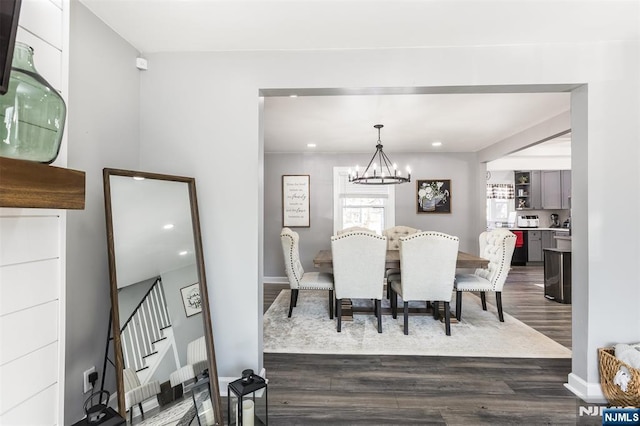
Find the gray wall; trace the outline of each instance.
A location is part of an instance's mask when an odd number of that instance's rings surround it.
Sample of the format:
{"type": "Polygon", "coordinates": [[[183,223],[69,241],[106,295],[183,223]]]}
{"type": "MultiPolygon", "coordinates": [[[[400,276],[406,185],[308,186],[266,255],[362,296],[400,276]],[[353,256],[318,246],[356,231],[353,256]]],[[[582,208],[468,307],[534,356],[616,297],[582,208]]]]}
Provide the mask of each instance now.
{"type": "MultiPolygon", "coordinates": [[[[414,154],[387,152],[394,162],[412,167],[412,182],[396,186],[395,205],[395,225],[405,225],[424,230],[436,230],[460,237],[461,250],[477,253],[477,235],[471,225],[474,216],[472,206],[472,185],[476,163],[475,154],[438,153],[414,154]],[[416,182],[420,179],[451,179],[452,214],[417,214],[416,209],[416,182]]],[[[369,158],[369,154],[294,154],[272,153],[264,156],[264,276],[269,277],[285,277],[283,256],[279,236],[282,226],[282,191],[281,176],[287,174],[310,174],[311,228],[294,228],[300,235],[300,254],[305,271],[313,271],[313,257],[320,249],[328,249],[333,231],[333,166],[352,166],[369,158]]]]}
{"type": "Polygon", "coordinates": [[[194,264],[190,266],[173,271],[166,272],[162,274],[162,280],[177,348],[181,367],[186,364],[186,353],[188,343],[204,335],[203,317],[201,313],[187,317],[185,311],[182,301],[180,289],[187,286],[198,282],[197,270],[194,264]]]}
{"type": "MultiPolygon", "coordinates": [[[[110,306],[108,269],[102,179],[103,167],[137,168],[139,156],[139,72],[135,67],[135,58],[139,53],[76,0],[70,2],[69,96],[68,109],[68,167],[86,171],[86,205],[83,211],[69,211],[67,218],[66,312],[65,411],[65,424],[71,424],[84,417],[83,404],[86,397],[82,388],[82,372],[92,366],[101,374],[110,306]]],[[[108,366],[106,388],[115,391],[115,370],[108,366]]]]}

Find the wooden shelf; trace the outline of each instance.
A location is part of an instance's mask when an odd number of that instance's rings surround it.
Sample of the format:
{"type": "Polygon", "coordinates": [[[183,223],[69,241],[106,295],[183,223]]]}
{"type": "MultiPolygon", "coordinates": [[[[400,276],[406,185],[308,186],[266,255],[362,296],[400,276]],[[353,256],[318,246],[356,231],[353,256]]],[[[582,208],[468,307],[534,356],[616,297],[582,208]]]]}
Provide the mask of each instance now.
{"type": "Polygon", "coordinates": [[[0,207],[37,208],[66,209],[75,209],[82,210],[85,206],[85,172],[81,171],[51,166],[35,162],[0,157],[0,207]]]}

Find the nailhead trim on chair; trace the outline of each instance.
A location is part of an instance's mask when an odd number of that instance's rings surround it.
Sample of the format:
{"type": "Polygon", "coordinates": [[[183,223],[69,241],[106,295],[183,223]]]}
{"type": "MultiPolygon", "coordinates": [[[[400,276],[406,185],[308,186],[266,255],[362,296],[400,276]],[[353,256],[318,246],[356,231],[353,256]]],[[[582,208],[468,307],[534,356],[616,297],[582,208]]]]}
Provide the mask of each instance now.
{"type": "Polygon", "coordinates": [[[506,235],[502,238],[501,242],[502,248],[502,258],[500,263],[500,267],[498,271],[495,276],[494,280],[491,281],[487,280],[491,285],[491,289],[483,288],[466,288],[462,291],[496,291],[496,283],[502,278],[502,274],[509,271],[510,267],[509,262],[506,262],[505,256],[507,251],[506,246],[507,241],[513,239],[514,241],[517,237],[513,234],[511,235],[506,235]]]}
{"type": "Polygon", "coordinates": [[[459,238],[458,237],[435,231],[423,231],[425,232],[421,232],[400,238],[404,241],[407,241],[424,235],[428,235],[441,236],[445,238],[455,240],[459,240],[459,238]]]}
{"type": "Polygon", "coordinates": [[[332,240],[336,240],[340,239],[345,238],[348,236],[354,235],[361,235],[369,237],[371,237],[379,239],[386,239],[386,237],[381,236],[375,233],[362,231],[352,231],[346,233],[331,237],[332,240]]]}
{"type": "Polygon", "coordinates": [[[496,283],[501,280],[502,275],[505,271],[506,268],[507,272],[510,268],[509,267],[505,268],[505,265],[509,266],[511,265],[506,265],[511,262],[506,262],[505,255],[506,257],[506,242],[511,239],[515,240],[516,236],[514,234],[510,235],[506,235],[501,241],[502,249],[502,259],[500,267],[495,279],[492,283],[493,291],[495,291],[496,283]]]}
{"type": "MultiPolygon", "coordinates": [[[[287,232],[282,232],[280,236],[289,238],[291,242],[289,246],[289,260],[293,277],[293,278],[297,284],[297,288],[300,288],[300,281],[301,277],[296,276],[296,269],[294,266],[293,257],[294,250],[295,240],[292,234],[295,232],[290,230],[291,234],[287,232]]],[[[289,271],[288,269],[285,271],[290,281],[292,277],[289,276],[289,271]]]]}

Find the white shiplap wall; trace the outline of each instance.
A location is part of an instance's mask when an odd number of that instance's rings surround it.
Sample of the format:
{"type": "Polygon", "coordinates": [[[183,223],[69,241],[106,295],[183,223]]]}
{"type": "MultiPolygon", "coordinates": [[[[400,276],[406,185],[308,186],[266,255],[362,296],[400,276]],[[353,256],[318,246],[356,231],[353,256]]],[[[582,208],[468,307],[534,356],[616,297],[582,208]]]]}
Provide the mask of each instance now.
{"type": "MultiPolygon", "coordinates": [[[[66,212],[62,210],[0,208],[0,425],[63,425],[64,375],[64,350],[65,306],[64,301],[66,212]]],[[[35,67],[44,78],[67,99],[68,77],[67,55],[68,37],[68,2],[60,0],[23,0],[21,10],[17,40],[33,46],[35,67]]],[[[54,165],[66,166],[66,135],[59,156],[54,165]]]]}

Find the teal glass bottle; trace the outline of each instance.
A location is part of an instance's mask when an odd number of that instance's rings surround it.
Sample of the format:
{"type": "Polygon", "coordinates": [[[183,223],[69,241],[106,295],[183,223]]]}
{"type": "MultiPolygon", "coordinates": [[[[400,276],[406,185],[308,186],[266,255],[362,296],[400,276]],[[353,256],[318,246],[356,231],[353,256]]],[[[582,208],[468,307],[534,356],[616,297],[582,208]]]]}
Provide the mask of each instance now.
{"type": "Polygon", "coordinates": [[[50,163],[55,160],[59,153],[66,117],[66,104],[60,95],[36,70],[33,63],[33,49],[28,45],[17,42],[14,51],[10,81],[7,94],[0,96],[0,156],[27,160],[45,163],[50,163]]]}

